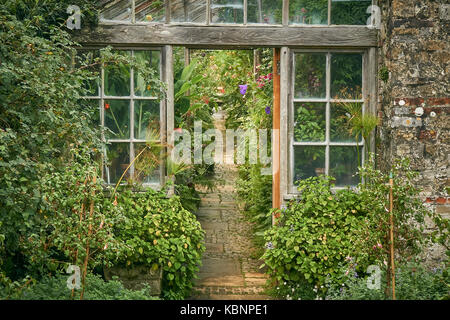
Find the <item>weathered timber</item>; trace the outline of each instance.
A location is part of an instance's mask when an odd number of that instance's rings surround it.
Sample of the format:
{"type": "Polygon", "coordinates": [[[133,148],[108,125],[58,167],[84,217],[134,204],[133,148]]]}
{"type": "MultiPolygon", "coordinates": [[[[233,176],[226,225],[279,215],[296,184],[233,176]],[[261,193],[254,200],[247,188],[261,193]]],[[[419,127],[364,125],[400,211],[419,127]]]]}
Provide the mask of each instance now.
{"type": "Polygon", "coordinates": [[[189,47],[226,48],[280,47],[284,46],[293,48],[304,47],[377,47],[377,30],[359,26],[324,26],[298,27],[286,26],[282,27],[240,26],[208,26],[170,25],[158,24],[152,25],[103,24],[93,29],[86,28],[79,32],[74,34],[77,41],[84,45],[125,45],[130,46],[155,45],[176,45],[189,47]]]}

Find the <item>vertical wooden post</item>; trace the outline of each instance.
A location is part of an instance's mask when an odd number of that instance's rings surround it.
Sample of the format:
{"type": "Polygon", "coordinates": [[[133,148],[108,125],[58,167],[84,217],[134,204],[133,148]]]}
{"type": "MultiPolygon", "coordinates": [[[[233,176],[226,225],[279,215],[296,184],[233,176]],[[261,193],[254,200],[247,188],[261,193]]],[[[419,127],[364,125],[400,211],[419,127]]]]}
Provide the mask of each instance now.
{"type": "Polygon", "coordinates": [[[393,218],[393,181],[392,172],[389,180],[390,190],[389,194],[390,202],[390,267],[391,280],[392,290],[392,299],[396,301],[395,288],[395,272],[394,251],[394,236],[393,231],[394,227],[393,218]]]}
{"type": "MultiPolygon", "coordinates": [[[[173,62],[174,64],[173,55],[173,47],[169,45],[164,47],[164,80],[167,86],[166,104],[166,108],[165,121],[166,119],[165,127],[167,146],[167,155],[171,158],[172,152],[174,145],[174,126],[175,122],[174,117],[174,85],[173,62]]],[[[174,190],[173,185],[169,192],[169,196],[173,195],[174,190]]]]}
{"type": "Polygon", "coordinates": [[[272,144],[273,146],[272,152],[273,165],[273,187],[272,191],[273,197],[272,201],[273,203],[273,208],[281,208],[280,178],[280,107],[281,103],[280,86],[280,72],[279,68],[280,64],[280,49],[275,47],[273,58],[273,140],[272,144]]]}

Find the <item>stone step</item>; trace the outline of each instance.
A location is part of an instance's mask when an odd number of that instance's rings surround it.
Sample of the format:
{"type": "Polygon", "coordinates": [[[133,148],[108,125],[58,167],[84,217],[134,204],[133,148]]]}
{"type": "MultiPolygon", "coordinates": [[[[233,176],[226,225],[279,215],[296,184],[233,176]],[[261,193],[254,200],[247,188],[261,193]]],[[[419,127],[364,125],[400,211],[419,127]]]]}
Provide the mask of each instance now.
{"type": "Polygon", "coordinates": [[[203,273],[199,272],[199,278],[194,281],[198,289],[199,288],[231,288],[229,287],[240,288],[245,286],[244,276],[238,274],[226,275],[218,276],[217,273],[203,273]]]}
{"type": "Polygon", "coordinates": [[[227,258],[211,258],[207,257],[203,259],[202,264],[199,271],[199,280],[203,277],[211,278],[211,274],[216,277],[231,276],[241,275],[242,273],[241,266],[239,260],[235,259],[227,258]]]}
{"type": "Polygon", "coordinates": [[[236,286],[234,287],[230,286],[198,286],[193,289],[193,295],[218,295],[216,294],[225,295],[249,295],[262,294],[266,293],[265,288],[260,287],[244,286],[236,286]]]}
{"type": "Polygon", "coordinates": [[[222,300],[226,301],[233,300],[237,301],[238,300],[247,300],[251,301],[258,300],[271,300],[270,296],[263,295],[247,294],[237,295],[239,294],[213,294],[207,295],[203,294],[203,295],[194,296],[189,300],[222,300]]]}

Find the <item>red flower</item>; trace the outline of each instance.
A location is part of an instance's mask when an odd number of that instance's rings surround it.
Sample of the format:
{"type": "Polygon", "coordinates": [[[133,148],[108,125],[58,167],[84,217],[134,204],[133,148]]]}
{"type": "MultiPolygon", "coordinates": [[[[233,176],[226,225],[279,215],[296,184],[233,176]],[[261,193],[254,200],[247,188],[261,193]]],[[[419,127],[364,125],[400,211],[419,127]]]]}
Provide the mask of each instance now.
{"type": "Polygon", "coordinates": [[[107,103],[105,103],[105,108],[106,110],[110,108],[110,105],[107,103]]]}

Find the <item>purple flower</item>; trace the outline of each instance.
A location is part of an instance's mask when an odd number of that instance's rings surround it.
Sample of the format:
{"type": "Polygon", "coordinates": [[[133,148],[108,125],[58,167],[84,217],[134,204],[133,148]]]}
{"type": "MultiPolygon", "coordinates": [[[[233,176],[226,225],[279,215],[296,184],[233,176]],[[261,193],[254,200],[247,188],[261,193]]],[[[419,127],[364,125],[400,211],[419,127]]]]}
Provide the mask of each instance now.
{"type": "Polygon", "coordinates": [[[265,109],[266,114],[270,115],[271,113],[271,106],[267,106],[265,109]]]}
{"type": "Polygon", "coordinates": [[[268,242],[266,245],[266,248],[270,250],[275,248],[274,247],[274,246],[272,242],[268,242]]]}
{"type": "Polygon", "coordinates": [[[247,91],[248,87],[248,85],[246,84],[244,85],[239,85],[240,89],[240,93],[243,95],[245,95],[247,91]]]}

